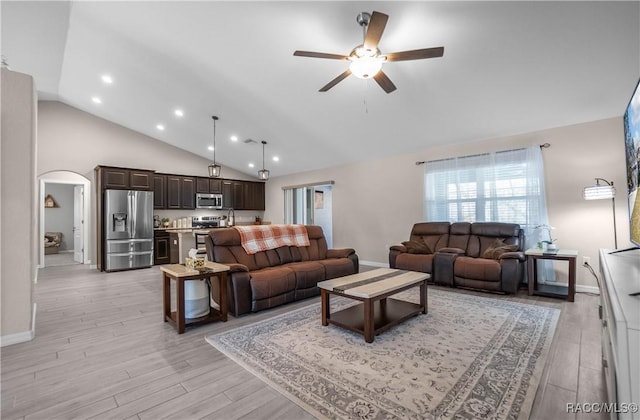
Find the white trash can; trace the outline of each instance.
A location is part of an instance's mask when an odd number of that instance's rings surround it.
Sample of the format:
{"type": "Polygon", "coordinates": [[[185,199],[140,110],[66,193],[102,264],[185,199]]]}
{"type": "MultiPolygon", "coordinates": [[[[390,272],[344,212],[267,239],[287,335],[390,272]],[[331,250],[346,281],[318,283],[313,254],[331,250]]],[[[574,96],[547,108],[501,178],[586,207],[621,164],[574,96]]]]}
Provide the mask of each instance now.
{"type": "Polygon", "coordinates": [[[209,315],[209,286],[205,280],[192,280],[190,281],[185,281],[184,287],[185,299],[185,318],[191,319],[209,315]]]}

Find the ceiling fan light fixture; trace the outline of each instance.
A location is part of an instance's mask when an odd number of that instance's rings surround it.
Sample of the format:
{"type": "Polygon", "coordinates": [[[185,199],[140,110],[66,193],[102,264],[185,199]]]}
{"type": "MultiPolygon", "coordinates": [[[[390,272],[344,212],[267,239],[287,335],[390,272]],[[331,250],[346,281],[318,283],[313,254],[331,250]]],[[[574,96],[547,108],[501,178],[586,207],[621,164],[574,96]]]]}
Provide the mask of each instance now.
{"type": "Polygon", "coordinates": [[[365,57],[353,58],[351,61],[349,68],[352,74],[357,77],[361,79],[369,79],[373,77],[382,69],[382,65],[384,60],[380,57],[376,57],[364,56],[365,57]]]}

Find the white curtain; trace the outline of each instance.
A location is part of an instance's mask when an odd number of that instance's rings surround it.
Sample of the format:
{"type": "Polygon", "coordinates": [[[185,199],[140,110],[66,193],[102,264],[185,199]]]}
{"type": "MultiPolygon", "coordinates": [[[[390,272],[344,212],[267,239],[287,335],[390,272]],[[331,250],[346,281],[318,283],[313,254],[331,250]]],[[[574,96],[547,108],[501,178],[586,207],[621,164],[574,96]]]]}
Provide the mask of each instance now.
{"type": "MultiPolygon", "coordinates": [[[[430,221],[504,222],[520,224],[525,234],[525,248],[537,247],[540,241],[551,241],[546,202],[543,160],[539,145],[527,148],[426,162],[424,179],[425,191],[425,220],[430,221]]],[[[551,265],[545,264],[541,269],[543,278],[551,281],[555,278],[551,265]]]]}

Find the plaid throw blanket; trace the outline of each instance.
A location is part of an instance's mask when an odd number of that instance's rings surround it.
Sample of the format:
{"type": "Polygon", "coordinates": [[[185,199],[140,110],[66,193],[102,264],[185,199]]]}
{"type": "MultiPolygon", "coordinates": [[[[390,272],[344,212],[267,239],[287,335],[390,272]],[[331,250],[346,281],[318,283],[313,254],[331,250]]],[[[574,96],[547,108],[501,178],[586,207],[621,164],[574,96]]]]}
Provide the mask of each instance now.
{"type": "Polygon", "coordinates": [[[310,246],[307,230],[305,225],[253,225],[251,226],[233,226],[239,232],[241,239],[241,245],[248,254],[254,254],[258,252],[278,248],[282,246],[310,246]]]}

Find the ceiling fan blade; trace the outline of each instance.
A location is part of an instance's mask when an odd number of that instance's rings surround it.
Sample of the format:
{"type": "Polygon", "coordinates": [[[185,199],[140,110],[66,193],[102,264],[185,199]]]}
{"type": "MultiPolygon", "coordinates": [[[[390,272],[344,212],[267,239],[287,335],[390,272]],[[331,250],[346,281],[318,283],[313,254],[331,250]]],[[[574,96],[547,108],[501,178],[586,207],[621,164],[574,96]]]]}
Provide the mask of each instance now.
{"type": "Polygon", "coordinates": [[[326,92],[338,83],[350,75],[351,75],[351,70],[347,69],[347,70],[335,78],[320,89],[319,92],[326,92]]]}
{"type": "Polygon", "coordinates": [[[430,48],[398,52],[385,54],[387,61],[402,61],[442,57],[444,53],[444,47],[436,47],[434,48],[430,48]]]}
{"type": "Polygon", "coordinates": [[[396,90],[397,88],[384,72],[381,69],[373,78],[387,94],[392,92],[396,90]]]}
{"type": "Polygon", "coordinates": [[[298,50],[293,53],[294,56],[310,57],[314,58],[318,58],[333,59],[340,60],[346,60],[349,58],[346,56],[337,54],[325,53],[305,51],[298,51],[298,50]]]}
{"type": "Polygon", "coordinates": [[[381,38],[387,22],[389,17],[388,15],[379,12],[373,11],[368,25],[367,30],[364,41],[364,47],[376,49],[381,38]]]}

